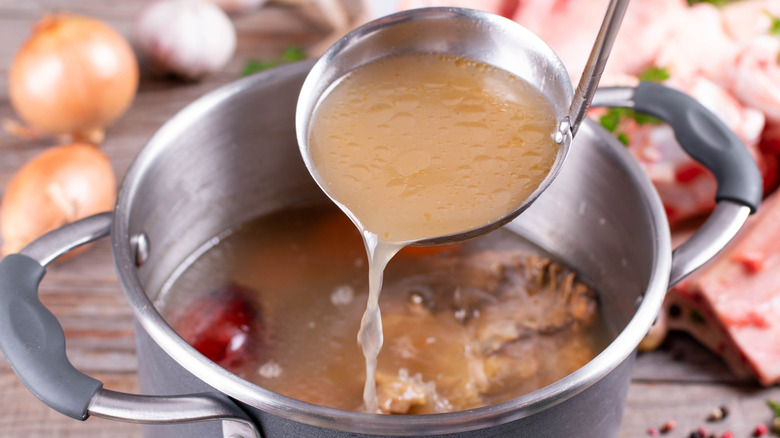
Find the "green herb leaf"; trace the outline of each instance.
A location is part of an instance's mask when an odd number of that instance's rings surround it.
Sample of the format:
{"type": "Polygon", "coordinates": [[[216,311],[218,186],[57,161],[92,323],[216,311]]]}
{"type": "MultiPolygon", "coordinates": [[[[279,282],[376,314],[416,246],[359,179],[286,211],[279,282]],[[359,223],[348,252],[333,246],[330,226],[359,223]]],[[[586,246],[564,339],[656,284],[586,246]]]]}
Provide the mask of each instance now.
{"type": "Polygon", "coordinates": [[[775,417],[780,417],[780,402],[776,402],[771,400],[767,400],[767,403],[772,410],[773,410],[775,417]]]}
{"type": "Polygon", "coordinates": [[[769,17],[771,21],[769,32],[770,35],[779,36],[780,36],[780,17],[773,16],[769,11],[766,10],[764,11],[765,15],[769,17]]]}
{"type": "Polygon", "coordinates": [[[282,61],[287,62],[293,62],[300,61],[306,59],[305,51],[301,48],[292,46],[294,47],[289,47],[284,50],[281,56],[282,61]]]}
{"type": "Polygon", "coordinates": [[[305,59],[306,57],[305,51],[301,48],[297,47],[287,47],[282,53],[279,59],[266,61],[252,60],[247,61],[241,74],[242,77],[248,76],[258,72],[276,67],[284,63],[289,63],[299,61],[305,59]]]}
{"type": "Polygon", "coordinates": [[[655,117],[649,115],[637,113],[631,110],[629,116],[639,124],[641,125],[652,124],[661,124],[662,122],[661,120],[655,117]]]}
{"type": "Polygon", "coordinates": [[[664,67],[651,67],[644,71],[639,77],[640,81],[662,82],[669,78],[670,76],[668,69],[664,67]]]}
{"type": "Polygon", "coordinates": [[[264,61],[251,60],[247,61],[241,74],[242,77],[248,76],[259,72],[265,70],[275,67],[279,65],[279,61],[264,61]]]}
{"type": "Polygon", "coordinates": [[[628,136],[623,132],[619,130],[619,125],[629,114],[631,110],[623,108],[610,108],[608,112],[599,118],[599,123],[606,129],[614,134],[614,135],[623,145],[628,146],[629,142],[628,136]]]}
{"type": "Polygon", "coordinates": [[[627,110],[624,108],[610,108],[607,113],[601,116],[599,120],[600,124],[607,130],[614,133],[617,129],[620,122],[625,114],[627,110]]]}

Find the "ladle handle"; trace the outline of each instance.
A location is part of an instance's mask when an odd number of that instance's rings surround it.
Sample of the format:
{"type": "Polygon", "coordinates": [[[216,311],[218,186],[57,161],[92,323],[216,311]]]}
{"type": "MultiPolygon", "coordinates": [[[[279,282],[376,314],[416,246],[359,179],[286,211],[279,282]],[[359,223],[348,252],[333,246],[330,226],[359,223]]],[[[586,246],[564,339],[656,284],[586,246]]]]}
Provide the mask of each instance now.
{"type": "Polygon", "coordinates": [[[749,215],[757,210],[762,199],[763,185],[757,165],[740,139],[718,117],[689,95],[658,83],[642,82],[638,87],[602,87],[593,100],[593,106],[624,107],[659,118],[671,126],[680,145],[690,156],[708,168],[714,175],[717,181],[716,208],[704,224],[697,230],[695,234],[674,251],[669,283],[670,287],[705,263],[721,250],[736,234],[749,215]]]}
{"type": "Polygon", "coordinates": [[[581,76],[573,97],[569,112],[570,129],[574,136],[586,116],[596,91],[627,7],[630,0],[611,0],[588,60],[581,76]]]}
{"type": "Polygon", "coordinates": [[[18,254],[10,254],[0,261],[0,348],[14,371],[27,388],[44,403],[61,413],[77,420],[85,420],[91,415],[123,421],[156,424],[177,423],[210,420],[223,420],[223,435],[248,438],[261,436],[255,426],[237,405],[224,396],[213,394],[197,394],[173,396],[150,396],[127,394],[106,390],[101,382],[77,370],[67,358],[64,331],[54,314],[43,305],[38,296],[39,284],[46,271],[45,266],[56,258],[78,246],[108,235],[112,221],[111,213],[102,213],[78,221],[48,233],[27,246],[18,254]]]}

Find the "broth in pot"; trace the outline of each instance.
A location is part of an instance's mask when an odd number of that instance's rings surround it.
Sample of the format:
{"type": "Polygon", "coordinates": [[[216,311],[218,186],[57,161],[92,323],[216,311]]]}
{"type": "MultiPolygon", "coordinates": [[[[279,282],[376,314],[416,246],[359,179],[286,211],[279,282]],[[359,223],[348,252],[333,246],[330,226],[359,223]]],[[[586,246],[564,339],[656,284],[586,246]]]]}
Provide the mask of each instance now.
{"type": "MultiPolygon", "coordinates": [[[[595,291],[578,280],[576,275],[509,230],[503,229],[454,246],[430,248],[407,247],[399,252],[387,266],[381,303],[385,341],[377,361],[376,381],[378,412],[397,414],[423,414],[456,411],[488,405],[523,395],[564,377],[595,357],[612,339],[599,314],[595,291]]],[[[366,256],[359,231],[333,204],[290,209],[274,213],[226,233],[168,284],[156,305],[178,333],[210,359],[244,378],[273,391],[311,403],[347,410],[364,410],[363,390],[366,377],[364,357],[355,340],[367,299],[366,256]]]]}

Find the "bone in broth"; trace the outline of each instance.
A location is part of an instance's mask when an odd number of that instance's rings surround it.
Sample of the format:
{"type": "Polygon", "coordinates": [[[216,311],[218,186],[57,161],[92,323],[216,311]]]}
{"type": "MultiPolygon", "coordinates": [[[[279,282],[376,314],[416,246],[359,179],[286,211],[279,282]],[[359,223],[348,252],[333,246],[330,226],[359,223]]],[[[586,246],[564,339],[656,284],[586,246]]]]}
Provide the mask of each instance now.
{"type": "MultiPolygon", "coordinates": [[[[503,229],[455,246],[431,248],[406,247],[387,265],[381,303],[385,341],[376,365],[377,411],[388,414],[430,414],[476,408],[521,396],[563,378],[596,356],[612,337],[600,315],[595,291],[577,279],[576,275],[510,230],[503,229]]],[[[171,279],[156,304],[167,321],[188,342],[219,365],[269,390],[311,403],[347,410],[365,410],[363,392],[366,375],[362,352],[355,340],[367,299],[366,253],[358,230],[334,204],[282,210],[253,220],[212,241],[171,279]]]]}
{"type": "Polygon", "coordinates": [[[310,157],[315,176],[328,194],[347,209],[366,230],[386,242],[408,242],[467,231],[489,224],[515,210],[534,192],[549,173],[560,148],[554,140],[556,121],[551,105],[533,86],[506,71],[463,59],[437,55],[407,55],[383,60],[363,66],[350,73],[328,92],[313,113],[308,140],[310,157]]]}
{"type": "Polygon", "coordinates": [[[383,344],[383,330],[379,302],[384,267],[398,250],[408,243],[477,229],[508,215],[529,198],[549,173],[560,149],[554,138],[556,120],[551,106],[533,86],[505,71],[477,62],[449,56],[417,54],[394,57],[365,65],[348,74],[333,86],[314,110],[307,139],[311,169],[322,188],[354,218],[362,233],[368,255],[369,293],[358,336],[365,360],[364,410],[376,413],[379,408],[375,381],[378,356],[383,344]]]}

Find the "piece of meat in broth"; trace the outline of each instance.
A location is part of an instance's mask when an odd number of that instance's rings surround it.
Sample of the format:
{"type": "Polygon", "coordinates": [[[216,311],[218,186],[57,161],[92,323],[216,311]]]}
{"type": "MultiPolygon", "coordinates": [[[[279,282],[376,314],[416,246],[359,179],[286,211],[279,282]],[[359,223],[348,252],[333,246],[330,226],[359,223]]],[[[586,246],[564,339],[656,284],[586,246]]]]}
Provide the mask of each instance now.
{"type": "Polygon", "coordinates": [[[390,282],[383,293],[387,296],[409,296],[409,302],[383,301],[383,322],[385,343],[378,362],[377,383],[379,405],[382,412],[422,414],[468,409],[501,400],[511,387],[513,394],[530,392],[563,377],[595,356],[598,342],[576,334],[593,323],[598,310],[593,290],[575,280],[574,275],[549,259],[517,251],[487,250],[460,258],[445,258],[425,276],[411,277],[395,283],[390,282]]]}
{"type": "Polygon", "coordinates": [[[376,372],[377,392],[379,408],[383,414],[410,414],[430,404],[435,397],[435,385],[431,382],[424,382],[420,373],[410,376],[407,369],[401,367],[397,375],[393,375],[381,372],[376,372]]]}
{"type": "Polygon", "coordinates": [[[766,199],[755,215],[751,217],[735,239],[717,258],[672,289],[668,295],[665,304],[668,313],[677,317],[667,317],[669,328],[687,331],[713,351],[721,356],[735,374],[742,376],[753,376],[764,385],[770,385],[780,382],[780,278],[777,274],[780,270],[780,194],[775,194],[766,199]]]}
{"type": "Polygon", "coordinates": [[[475,334],[480,350],[483,354],[491,354],[504,348],[508,343],[537,334],[549,334],[564,330],[571,330],[575,331],[592,323],[597,313],[595,295],[592,289],[575,280],[575,274],[546,258],[536,256],[507,258],[500,252],[485,251],[471,258],[470,263],[489,265],[498,260],[504,265],[505,280],[497,292],[498,304],[481,308],[480,315],[470,322],[470,328],[475,334]]]}
{"type": "MultiPolygon", "coordinates": [[[[468,263],[478,266],[502,265],[503,281],[495,292],[498,303],[482,307],[478,317],[468,321],[467,326],[473,337],[479,373],[483,382],[480,392],[485,397],[499,396],[509,387],[520,393],[527,393],[549,384],[574,371],[596,355],[600,347],[592,335],[577,336],[594,323],[598,310],[594,291],[575,279],[575,274],[547,258],[518,254],[508,257],[506,253],[486,251],[471,257],[468,263]]],[[[504,400],[499,397],[492,402],[504,400]]]]}
{"type": "MultiPolygon", "coordinates": [[[[380,409],[383,413],[402,414],[430,414],[473,408],[483,404],[479,389],[484,385],[479,375],[474,373],[474,359],[469,348],[469,335],[462,323],[452,316],[452,312],[441,310],[433,313],[427,303],[418,302],[406,307],[392,305],[383,307],[384,344],[378,360],[377,376],[377,393],[380,409]]],[[[390,294],[397,292],[394,288],[382,292],[390,294]]]]}

